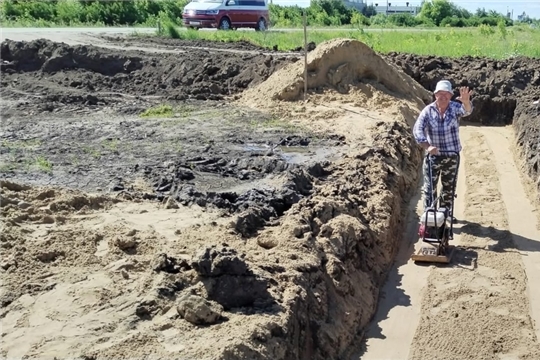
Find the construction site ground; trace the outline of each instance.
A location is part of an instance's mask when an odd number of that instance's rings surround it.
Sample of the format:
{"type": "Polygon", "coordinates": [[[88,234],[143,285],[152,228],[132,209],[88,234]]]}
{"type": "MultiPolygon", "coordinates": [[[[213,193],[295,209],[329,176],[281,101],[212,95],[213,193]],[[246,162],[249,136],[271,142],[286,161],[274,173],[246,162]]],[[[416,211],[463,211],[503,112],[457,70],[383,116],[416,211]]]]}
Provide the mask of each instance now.
{"type": "Polygon", "coordinates": [[[517,58],[499,61],[469,58],[453,59],[402,54],[379,55],[360,42],[340,38],[317,46],[308,56],[308,95],[303,102],[303,54],[272,51],[245,44],[143,38],[117,34],[12,32],[1,41],[1,118],[0,140],[1,210],[1,355],[3,359],[43,358],[112,359],[540,359],[540,196],[540,60],[517,58]],[[455,237],[456,251],[450,265],[414,264],[409,258],[421,245],[417,235],[421,204],[423,154],[412,138],[412,126],[439,79],[472,87],[475,112],[461,124],[462,153],[457,187],[455,237]]]}

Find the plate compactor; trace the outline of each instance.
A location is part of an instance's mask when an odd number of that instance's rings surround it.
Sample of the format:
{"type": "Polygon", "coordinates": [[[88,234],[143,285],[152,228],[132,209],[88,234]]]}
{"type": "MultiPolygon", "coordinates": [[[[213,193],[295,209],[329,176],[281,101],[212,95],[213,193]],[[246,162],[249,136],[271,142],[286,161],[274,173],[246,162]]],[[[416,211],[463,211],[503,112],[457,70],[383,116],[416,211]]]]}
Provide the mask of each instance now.
{"type": "MultiPolygon", "coordinates": [[[[433,198],[436,184],[431,183],[431,204],[420,218],[418,235],[422,238],[422,246],[417,253],[412,255],[412,260],[416,262],[446,263],[450,262],[455,248],[449,244],[449,240],[453,240],[453,226],[454,220],[453,215],[456,184],[458,167],[456,167],[452,186],[451,209],[443,207],[438,207],[437,203],[443,199],[442,193],[435,199],[433,198]]],[[[430,174],[430,181],[432,181],[431,170],[431,162],[427,161],[430,174]]],[[[460,160],[458,152],[453,152],[457,156],[458,166],[460,160]]]]}

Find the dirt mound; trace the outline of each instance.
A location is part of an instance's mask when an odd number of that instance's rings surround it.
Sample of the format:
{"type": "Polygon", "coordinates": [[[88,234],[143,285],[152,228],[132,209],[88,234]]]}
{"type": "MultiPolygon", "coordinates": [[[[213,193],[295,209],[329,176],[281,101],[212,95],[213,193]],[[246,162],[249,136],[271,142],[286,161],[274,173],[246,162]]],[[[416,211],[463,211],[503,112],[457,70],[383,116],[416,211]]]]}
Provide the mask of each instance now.
{"type": "MultiPolygon", "coordinates": [[[[410,136],[410,124],[422,103],[422,89],[405,90],[408,77],[394,69],[404,82],[391,90],[383,82],[384,64],[361,73],[362,81],[350,57],[345,80],[321,84],[322,95],[313,87],[311,95],[333,96],[340,105],[341,97],[365,96],[353,104],[359,112],[364,101],[382,110],[355,114],[353,119],[323,118],[315,122],[303,117],[293,123],[242,107],[204,104],[192,108],[186,101],[165,119],[115,118],[98,115],[66,119],[60,116],[40,116],[40,121],[7,120],[3,140],[17,164],[29,164],[13,171],[13,178],[32,183],[82,187],[113,187],[121,201],[93,200],[82,192],[65,192],[56,188],[13,187],[4,193],[10,205],[5,207],[3,215],[18,222],[11,227],[3,293],[5,345],[1,352],[7,357],[68,356],[101,359],[123,356],[234,359],[329,359],[342,355],[369,321],[375,309],[380,288],[401,239],[405,203],[416,183],[420,152],[410,136]],[[348,94],[338,92],[347,81],[352,85],[348,94]],[[134,179],[144,179],[147,190],[140,190],[134,179]],[[31,215],[15,198],[28,201],[31,215]],[[50,328],[45,340],[43,326],[50,328]]],[[[142,68],[123,75],[127,91],[132,91],[133,78],[143,81],[141,88],[164,83],[162,70],[179,77],[183,59],[166,64],[166,58],[126,52],[125,57],[139,57],[142,68]]],[[[48,74],[44,89],[58,73],[65,77],[84,74],[89,81],[111,79],[92,71],[71,68],[48,74]]],[[[29,81],[39,79],[40,70],[7,74],[29,81]]],[[[192,64],[194,69],[207,62],[216,64],[216,57],[201,51],[206,57],[192,64]]],[[[340,77],[336,60],[323,70],[340,77]]],[[[343,56],[345,47],[363,47],[335,41],[343,56]]]]}
{"type": "MultiPolygon", "coordinates": [[[[308,91],[316,92],[325,89],[331,89],[341,94],[347,94],[365,83],[376,84],[383,87],[394,96],[410,99],[422,99],[429,100],[429,93],[419,86],[395,66],[387,62],[366,45],[356,40],[342,39],[336,39],[322,43],[308,55],[308,91]]],[[[304,61],[299,61],[275,72],[262,84],[246,91],[242,95],[241,102],[257,105],[262,105],[270,99],[277,101],[291,101],[300,100],[304,91],[304,61]]]]}
{"type": "Polygon", "coordinates": [[[123,93],[124,95],[143,96],[155,95],[180,100],[191,98],[202,99],[222,99],[263,81],[272,73],[283,65],[295,60],[282,56],[275,57],[270,55],[239,53],[230,53],[225,56],[212,55],[211,50],[202,50],[194,49],[176,54],[153,54],[140,51],[117,51],[91,46],[72,46],[41,39],[29,42],[6,40],[1,43],[2,95],[4,99],[20,99],[21,92],[39,94],[38,98],[32,98],[32,102],[25,103],[20,106],[21,110],[28,111],[36,102],[47,104],[46,108],[39,109],[51,111],[66,104],[104,105],[117,102],[123,99],[114,98],[111,93],[123,93]]]}
{"type": "Polygon", "coordinates": [[[0,49],[3,63],[2,70],[8,73],[19,72],[31,72],[40,70],[44,73],[52,73],[64,70],[77,69],[90,71],[107,76],[113,76],[119,73],[130,73],[136,70],[140,70],[142,66],[140,57],[129,57],[118,54],[108,54],[100,52],[97,48],[90,46],[79,46],[71,47],[64,43],[54,43],[45,39],[41,39],[27,43],[8,40],[2,42],[0,49]]]}
{"type": "Polygon", "coordinates": [[[163,46],[167,48],[172,47],[178,47],[184,49],[210,49],[230,51],[240,51],[263,52],[267,53],[273,52],[263,47],[244,40],[236,41],[216,41],[200,39],[196,39],[190,40],[169,38],[157,36],[128,36],[124,37],[116,36],[104,35],[100,37],[111,42],[120,43],[129,46],[140,46],[142,43],[152,47],[163,46]]]}
{"type": "MultiPolygon", "coordinates": [[[[469,86],[474,90],[473,101],[475,108],[472,115],[468,117],[467,121],[478,122],[485,125],[495,125],[514,124],[517,137],[517,144],[526,166],[526,170],[536,184],[540,200],[540,159],[538,155],[538,144],[540,144],[540,109],[539,104],[535,102],[540,100],[540,59],[518,58],[500,60],[466,57],[452,59],[430,56],[391,53],[387,57],[428,90],[433,91],[438,80],[447,79],[452,81],[456,89],[460,86],[469,86]]],[[[456,95],[460,92],[456,90],[456,95]]]]}
{"type": "Polygon", "coordinates": [[[537,199],[540,203],[540,87],[538,87],[520,97],[518,101],[513,121],[513,125],[517,136],[518,153],[525,166],[525,170],[528,174],[537,188],[537,199]]]}
{"type": "Polygon", "coordinates": [[[530,91],[540,86],[540,59],[518,58],[502,60],[497,60],[482,58],[465,57],[453,59],[431,56],[421,56],[406,54],[391,53],[385,56],[428,90],[433,91],[437,82],[442,79],[450,79],[456,89],[455,93],[459,95],[458,86],[469,86],[474,90],[473,101],[475,109],[472,115],[468,117],[468,121],[479,122],[486,125],[497,124],[512,124],[518,100],[530,91]]]}

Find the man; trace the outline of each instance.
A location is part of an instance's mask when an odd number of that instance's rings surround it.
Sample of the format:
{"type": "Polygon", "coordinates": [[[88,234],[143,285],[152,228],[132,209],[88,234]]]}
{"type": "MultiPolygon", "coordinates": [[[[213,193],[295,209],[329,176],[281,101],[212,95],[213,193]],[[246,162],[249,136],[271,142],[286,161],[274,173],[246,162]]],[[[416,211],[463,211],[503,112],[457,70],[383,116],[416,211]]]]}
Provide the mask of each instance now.
{"type": "MultiPolygon", "coordinates": [[[[456,99],[462,102],[452,101],[453,91],[451,83],[445,79],[437,83],[434,93],[435,101],[425,107],[421,112],[413,128],[413,134],[416,141],[430,156],[426,156],[423,163],[424,185],[423,189],[424,201],[423,200],[424,210],[432,206],[431,202],[437,198],[437,184],[440,176],[442,185],[442,198],[438,207],[445,207],[450,213],[452,209],[452,190],[454,183],[454,177],[459,166],[456,154],[451,152],[460,152],[462,148],[459,137],[459,120],[463,117],[470,115],[473,109],[470,100],[471,92],[468,87],[460,87],[460,96],[456,99]],[[430,176],[429,165],[431,165],[431,180],[430,176]],[[432,197],[432,183],[434,188],[432,197]]],[[[453,214],[449,215],[455,220],[453,214]]]]}

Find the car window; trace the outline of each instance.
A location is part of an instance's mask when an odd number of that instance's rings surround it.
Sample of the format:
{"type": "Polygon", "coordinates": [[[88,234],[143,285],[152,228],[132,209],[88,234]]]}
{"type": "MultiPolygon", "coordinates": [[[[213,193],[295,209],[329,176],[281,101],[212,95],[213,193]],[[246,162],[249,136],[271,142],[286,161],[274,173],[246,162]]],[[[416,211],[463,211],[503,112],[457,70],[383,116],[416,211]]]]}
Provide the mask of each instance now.
{"type": "Polygon", "coordinates": [[[238,0],[240,6],[259,6],[263,7],[267,4],[265,4],[265,0],[238,0]]]}

